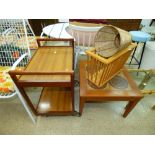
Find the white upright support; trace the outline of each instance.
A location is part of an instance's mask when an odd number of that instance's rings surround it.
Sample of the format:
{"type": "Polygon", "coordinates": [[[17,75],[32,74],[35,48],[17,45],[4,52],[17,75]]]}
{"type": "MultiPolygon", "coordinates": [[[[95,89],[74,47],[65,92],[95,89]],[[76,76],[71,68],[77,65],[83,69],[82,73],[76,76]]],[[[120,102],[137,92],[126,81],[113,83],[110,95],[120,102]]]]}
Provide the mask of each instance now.
{"type": "Polygon", "coordinates": [[[18,96],[21,102],[29,116],[35,125],[37,119],[38,118],[34,116],[28,107],[26,102],[22,95],[21,94],[16,86],[15,85],[15,89],[18,96]]]}
{"type": "Polygon", "coordinates": [[[27,31],[26,26],[24,18],[23,20],[22,23],[23,21],[24,31],[25,33],[26,43],[28,51],[29,58],[31,58],[30,48],[29,47],[29,43],[27,35],[27,31]]]}
{"type": "MultiPolygon", "coordinates": [[[[29,43],[30,40],[28,40],[33,38],[30,37],[34,37],[33,39],[35,39],[35,37],[33,30],[31,28],[27,19],[0,19],[0,66],[5,68],[9,68],[10,66],[10,70],[14,70],[17,67],[25,67],[29,61],[29,60],[31,57],[31,55],[29,43]]],[[[17,94],[21,102],[29,116],[33,122],[34,124],[36,121],[36,117],[33,115],[26,102],[20,93],[18,89],[14,83],[14,91],[12,90],[8,93],[0,92],[0,99],[10,98],[16,95],[17,94]]],[[[3,71],[6,73],[9,71],[7,70],[8,71],[3,71]]],[[[1,87],[3,86],[1,85],[0,85],[1,87]]]]}

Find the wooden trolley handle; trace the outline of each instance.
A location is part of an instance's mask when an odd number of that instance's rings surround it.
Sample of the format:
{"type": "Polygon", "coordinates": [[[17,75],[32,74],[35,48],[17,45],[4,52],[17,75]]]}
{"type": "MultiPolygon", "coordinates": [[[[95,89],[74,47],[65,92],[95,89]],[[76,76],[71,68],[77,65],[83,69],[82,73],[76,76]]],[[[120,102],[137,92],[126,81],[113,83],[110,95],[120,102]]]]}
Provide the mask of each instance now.
{"type": "Polygon", "coordinates": [[[70,38],[38,38],[37,41],[39,47],[41,47],[41,46],[40,42],[43,41],[67,41],[71,42],[72,45],[74,45],[74,39],[70,38]]]}

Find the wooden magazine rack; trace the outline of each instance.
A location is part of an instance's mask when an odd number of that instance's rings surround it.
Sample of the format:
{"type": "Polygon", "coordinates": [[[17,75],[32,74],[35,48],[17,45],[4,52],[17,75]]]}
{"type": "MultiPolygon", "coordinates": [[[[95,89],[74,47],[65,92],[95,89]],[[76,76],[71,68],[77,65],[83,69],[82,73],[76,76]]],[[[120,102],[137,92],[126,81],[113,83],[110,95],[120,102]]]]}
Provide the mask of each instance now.
{"type": "Polygon", "coordinates": [[[131,43],[128,47],[120,51],[111,57],[107,58],[105,58],[97,54],[96,55],[96,50],[95,48],[89,49],[91,50],[86,51],[86,53],[88,56],[88,60],[86,71],[87,69],[87,77],[90,82],[95,86],[98,88],[101,88],[110,80],[116,75],[117,75],[124,66],[125,63],[132,52],[132,51],[136,46],[136,44],[135,43],[131,43]]]}

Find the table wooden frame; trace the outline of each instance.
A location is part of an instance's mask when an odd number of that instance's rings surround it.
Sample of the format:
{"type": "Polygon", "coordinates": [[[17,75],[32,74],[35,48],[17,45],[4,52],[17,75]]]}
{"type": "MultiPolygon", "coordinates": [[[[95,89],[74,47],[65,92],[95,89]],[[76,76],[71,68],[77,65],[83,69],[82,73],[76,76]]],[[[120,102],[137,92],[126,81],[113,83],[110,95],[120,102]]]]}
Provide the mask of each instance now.
{"type": "Polygon", "coordinates": [[[87,89],[87,85],[86,72],[85,67],[87,63],[86,61],[81,61],[80,64],[80,94],[79,92],[80,96],[79,113],[81,116],[82,114],[85,102],[89,101],[93,102],[94,100],[95,102],[102,101],[128,101],[130,102],[126,105],[124,115],[123,113],[123,117],[127,117],[127,116],[132,110],[140,100],[143,96],[139,89],[138,88],[134,81],[131,77],[126,69],[124,68],[122,71],[124,75],[128,81],[129,84],[131,88],[131,90],[115,90],[116,91],[111,90],[97,89],[93,90],[89,90],[87,89]],[[117,93],[115,92],[117,91],[117,93]]]}
{"type": "MultiPolygon", "coordinates": [[[[19,91],[29,106],[35,115],[70,115],[74,114],[74,68],[73,70],[74,62],[74,40],[72,39],[47,39],[47,38],[41,39],[37,39],[37,40],[39,47],[28,64],[24,70],[25,71],[20,71],[14,70],[9,72],[9,73],[15,84],[19,90],[19,91]],[[69,46],[46,46],[50,48],[47,48],[47,49],[55,47],[59,49],[60,48],[64,48],[71,47],[72,56],[72,60],[70,60],[71,64],[70,65],[70,70],[59,70],[57,71],[53,70],[51,71],[43,70],[43,64],[47,64],[47,65],[51,62],[46,62],[46,61],[45,57],[43,60],[43,58],[39,60],[42,65],[39,70],[36,71],[28,69],[31,68],[35,69],[35,65],[34,67],[29,67],[33,64],[38,65],[40,64],[38,62],[34,62],[37,54],[42,46],[41,46],[40,42],[43,41],[67,41],[71,42],[69,46]],[[51,90],[57,87],[56,91],[57,93],[60,89],[64,97],[68,92],[67,98],[68,96],[69,100],[63,102],[66,104],[65,106],[60,103],[59,102],[59,106],[62,106],[60,111],[59,112],[60,107],[59,108],[58,110],[51,111],[52,108],[47,109],[47,111],[39,111],[39,102],[36,108],[26,93],[24,89],[24,87],[45,87],[42,91],[39,101],[43,100],[43,105],[45,101],[47,101],[44,96],[47,96],[44,92],[44,89],[47,93],[48,92],[50,88],[51,90]],[[52,76],[62,77],[66,76],[71,80],[65,81],[51,81],[49,80],[53,77],[52,76]],[[37,77],[39,80],[39,76],[43,76],[47,78],[47,80],[42,79],[37,81],[37,77]],[[36,79],[27,78],[26,76],[30,76],[31,77],[35,76],[36,79]],[[66,89],[69,90],[67,93],[65,91],[66,89]],[[45,95],[43,96],[42,97],[43,92],[45,95]],[[71,103],[66,103],[67,101],[71,103]],[[48,75],[49,76],[51,77],[49,79],[48,75]],[[62,108],[63,109],[65,110],[63,112],[62,108]]],[[[58,58],[57,61],[69,61],[66,59],[67,60],[62,60],[58,58]]],[[[49,57],[50,52],[49,50],[47,55],[46,53],[46,57],[49,57]]],[[[46,48],[43,48],[41,52],[45,52],[46,48]]],[[[59,101],[61,100],[57,100],[55,101],[59,101]]]]}

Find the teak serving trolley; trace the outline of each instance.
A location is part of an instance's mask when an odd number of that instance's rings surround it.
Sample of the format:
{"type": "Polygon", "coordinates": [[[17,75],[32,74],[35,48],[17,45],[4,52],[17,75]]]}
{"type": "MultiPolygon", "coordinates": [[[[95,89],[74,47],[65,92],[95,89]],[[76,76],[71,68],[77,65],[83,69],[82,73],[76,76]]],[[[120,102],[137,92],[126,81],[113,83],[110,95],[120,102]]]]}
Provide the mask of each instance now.
{"type": "Polygon", "coordinates": [[[30,61],[24,71],[10,71],[9,73],[17,87],[29,106],[35,115],[72,115],[74,112],[74,72],[73,68],[74,64],[74,39],[43,39],[39,39],[37,40],[39,47],[30,61]],[[25,87],[43,87],[42,92],[40,96],[39,102],[37,106],[34,105],[28,96],[25,90],[25,87]],[[54,41],[57,45],[54,44],[49,46],[49,43],[54,41]],[[60,45],[61,42],[64,45],[60,45]]]}

